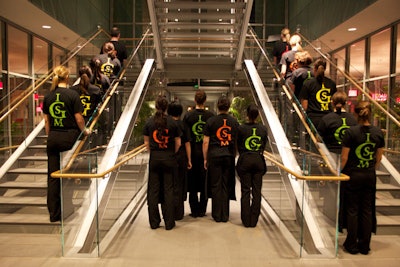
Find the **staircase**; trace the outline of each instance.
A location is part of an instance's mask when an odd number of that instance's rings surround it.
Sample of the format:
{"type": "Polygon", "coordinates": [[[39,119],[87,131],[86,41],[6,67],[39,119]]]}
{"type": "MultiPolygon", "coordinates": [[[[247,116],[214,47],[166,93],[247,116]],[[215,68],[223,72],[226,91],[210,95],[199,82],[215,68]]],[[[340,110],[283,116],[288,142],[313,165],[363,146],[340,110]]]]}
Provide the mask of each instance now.
{"type": "Polygon", "coordinates": [[[59,223],[50,223],[46,204],[47,188],[47,172],[46,137],[43,129],[42,132],[26,150],[23,154],[3,177],[0,181],[0,223],[2,231],[44,232],[52,232],[59,223]]]}
{"type": "Polygon", "coordinates": [[[376,202],[377,224],[377,235],[396,235],[400,234],[400,186],[388,173],[381,171],[377,171],[377,183],[376,202]]]}

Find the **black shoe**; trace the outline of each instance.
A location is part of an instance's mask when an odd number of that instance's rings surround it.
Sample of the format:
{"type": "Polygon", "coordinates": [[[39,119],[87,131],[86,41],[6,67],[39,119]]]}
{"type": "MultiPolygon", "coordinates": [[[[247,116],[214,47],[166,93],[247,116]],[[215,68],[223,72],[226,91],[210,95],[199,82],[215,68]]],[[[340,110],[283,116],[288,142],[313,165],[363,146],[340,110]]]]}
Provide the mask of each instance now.
{"type": "Polygon", "coordinates": [[[165,226],[165,230],[172,230],[175,226],[175,224],[174,224],[170,226],[165,226]]]}
{"type": "Polygon", "coordinates": [[[159,225],[157,225],[151,226],[153,225],[149,226],[152,228],[150,229],[155,229],[159,228],[159,225]]]}
{"type": "Polygon", "coordinates": [[[198,217],[202,217],[206,216],[206,213],[204,212],[202,212],[198,214],[198,217]]]}
{"type": "Polygon", "coordinates": [[[353,249],[349,249],[345,247],[344,246],[344,251],[349,253],[353,255],[358,254],[360,252],[357,248],[353,249]]]}
{"type": "Polygon", "coordinates": [[[54,218],[50,217],[50,222],[56,222],[61,221],[61,217],[52,217],[54,218]]]}
{"type": "Polygon", "coordinates": [[[191,213],[188,215],[194,218],[196,218],[200,216],[196,213],[191,213]]]}

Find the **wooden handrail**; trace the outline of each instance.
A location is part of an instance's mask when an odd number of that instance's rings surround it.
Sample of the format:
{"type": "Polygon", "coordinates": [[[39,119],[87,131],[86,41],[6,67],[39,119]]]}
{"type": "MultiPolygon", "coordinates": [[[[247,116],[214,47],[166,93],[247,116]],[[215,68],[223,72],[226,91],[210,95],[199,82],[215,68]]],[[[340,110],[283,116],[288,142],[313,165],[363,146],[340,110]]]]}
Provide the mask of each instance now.
{"type": "Polygon", "coordinates": [[[299,180],[314,181],[347,181],[351,178],[349,176],[342,173],[338,176],[333,176],[321,175],[317,176],[313,175],[309,176],[301,175],[287,168],[280,162],[270,153],[265,151],[264,153],[264,157],[266,158],[277,166],[281,169],[282,169],[286,172],[289,173],[295,177],[299,180]]]}
{"type": "Polygon", "coordinates": [[[145,151],[146,149],[145,145],[143,144],[140,146],[135,148],[131,151],[120,157],[120,158],[124,158],[123,159],[112,167],[107,170],[106,170],[101,173],[94,174],[84,173],[63,173],[61,170],[51,173],[51,177],[56,178],[66,178],[81,179],[102,178],[108,174],[109,173],[117,169],[128,161],[132,158],[145,151]]]}
{"type": "MultiPolygon", "coordinates": [[[[17,108],[30,96],[41,86],[51,78],[52,74],[54,68],[48,71],[44,78],[41,79],[36,86],[31,85],[24,91],[24,95],[16,104],[12,103],[11,103],[0,112],[2,113],[7,109],[9,110],[3,114],[0,118],[0,123],[3,121],[17,108]]],[[[95,38],[102,32],[104,32],[103,28],[98,30],[98,31],[73,53],[63,62],[59,65],[65,65],[70,60],[89,43],[95,38]]]]}

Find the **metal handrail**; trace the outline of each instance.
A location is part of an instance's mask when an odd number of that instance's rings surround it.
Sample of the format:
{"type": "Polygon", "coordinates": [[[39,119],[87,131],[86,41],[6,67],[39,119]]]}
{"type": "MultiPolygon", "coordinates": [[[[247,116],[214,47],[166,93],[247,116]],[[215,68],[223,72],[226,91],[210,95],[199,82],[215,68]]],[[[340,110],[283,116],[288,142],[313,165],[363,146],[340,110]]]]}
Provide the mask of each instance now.
{"type": "MultiPolygon", "coordinates": [[[[296,112],[301,122],[304,126],[306,130],[316,147],[327,166],[332,173],[336,175],[337,171],[331,164],[327,156],[317,143],[321,142],[322,138],[318,136],[317,137],[308,124],[306,120],[307,116],[304,110],[301,106],[297,104],[292,89],[288,88],[286,84],[282,83],[282,87],[296,112]]],[[[260,50],[264,56],[273,71],[275,76],[278,81],[283,81],[280,75],[274,66],[269,58],[258,40],[256,35],[253,29],[249,28],[250,33],[253,38],[259,47],[260,50]]]]}
{"type": "MultiPolygon", "coordinates": [[[[114,82],[110,89],[107,93],[107,96],[100,107],[97,111],[96,115],[91,122],[89,127],[88,127],[90,131],[92,131],[105,108],[107,107],[107,105],[118,86],[120,81],[123,77],[124,76],[126,71],[126,67],[124,67],[119,74],[118,78],[114,80],[115,84],[114,82]]],[[[89,136],[84,136],[82,140],[78,145],[65,167],[62,171],[67,171],[72,165],[76,157],[78,156],[88,137],[89,136]]],[[[146,29],[148,30],[143,34],[143,36],[141,40],[127,62],[128,63],[124,66],[129,66],[133,60],[139,49],[149,33],[150,29],[146,29]]]]}
{"type": "Polygon", "coordinates": [[[298,32],[295,34],[298,34],[302,39],[304,41],[311,47],[316,51],[332,66],[333,66],[347,79],[365,96],[386,115],[390,118],[389,119],[393,121],[396,125],[400,127],[400,120],[396,119],[394,115],[388,112],[386,109],[370,96],[368,92],[364,89],[349,75],[340,69],[338,66],[316,47],[305,37],[300,33],[298,32]]]}
{"type": "Polygon", "coordinates": [[[295,177],[299,180],[312,181],[347,181],[351,178],[347,175],[342,173],[339,175],[333,176],[321,175],[317,176],[313,175],[309,176],[304,175],[300,175],[297,173],[291,170],[286,167],[274,157],[274,155],[269,152],[264,151],[264,157],[266,158],[277,166],[281,169],[295,177]]]}
{"type": "MultiPolygon", "coordinates": [[[[39,83],[35,86],[31,85],[23,92],[24,96],[20,99],[18,101],[18,97],[14,102],[11,103],[0,112],[1,113],[8,109],[8,111],[3,114],[0,118],[0,123],[3,121],[30,96],[41,86],[46,82],[52,77],[51,75],[54,69],[54,68],[50,70],[45,74],[45,78],[39,79],[39,83]],[[16,102],[17,100],[17,103],[13,103],[16,102]]],[[[89,43],[100,34],[100,33],[105,32],[101,27],[97,32],[82,45],[74,52],[63,62],[59,65],[64,65],[67,63],[79,52],[89,43]]]]}
{"type": "Polygon", "coordinates": [[[101,173],[94,174],[84,173],[63,173],[61,169],[51,174],[51,177],[56,178],[66,178],[83,179],[98,178],[102,178],[106,176],[108,174],[114,171],[123,165],[128,161],[139,154],[145,151],[147,147],[143,144],[138,147],[137,147],[125,154],[121,156],[122,160],[113,166],[113,167],[106,170],[101,173]]]}

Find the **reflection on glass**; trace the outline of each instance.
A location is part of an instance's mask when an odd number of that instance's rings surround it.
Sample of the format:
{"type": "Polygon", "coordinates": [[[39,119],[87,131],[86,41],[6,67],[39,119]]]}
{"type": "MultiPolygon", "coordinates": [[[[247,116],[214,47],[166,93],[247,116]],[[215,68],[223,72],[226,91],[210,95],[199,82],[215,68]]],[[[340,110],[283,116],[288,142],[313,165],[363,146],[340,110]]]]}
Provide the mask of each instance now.
{"type": "Polygon", "coordinates": [[[33,59],[34,73],[36,77],[40,77],[42,75],[47,73],[48,69],[48,43],[34,36],[33,41],[33,59]]]}
{"type": "Polygon", "coordinates": [[[390,29],[386,29],[376,34],[371,37],[370,65],[370,78],[379,77],[379,76],[388,75],[389,73],[390,48],[390,29]]]}
{"type": "Polygon", "coordinates": [[[8,46],[9,50],[8,55],[9,71],[12,72],[28,75],[28,44],[27,40],[28,40],[27,34],[13,27],[8,25],[8,46]]]}

